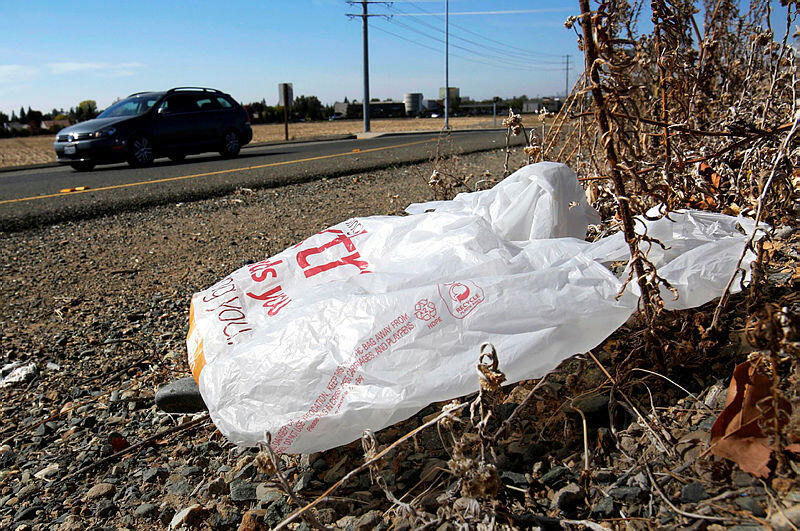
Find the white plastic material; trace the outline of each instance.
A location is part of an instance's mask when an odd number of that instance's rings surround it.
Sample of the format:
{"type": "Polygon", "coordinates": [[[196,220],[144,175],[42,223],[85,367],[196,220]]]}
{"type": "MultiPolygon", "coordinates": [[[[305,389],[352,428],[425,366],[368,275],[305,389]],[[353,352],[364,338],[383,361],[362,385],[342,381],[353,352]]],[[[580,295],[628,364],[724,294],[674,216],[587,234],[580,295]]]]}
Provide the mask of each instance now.
{"type": "MultiPolygon", "coordinates": [[[[541,163],[522,168],[490,190],[457,196],[455,200],[410,205],[410,216],[353,218],[325,230],[264,261],[246,266],[193,297],[188,342],[189,362],[215,425],[234,443],[255,446],[270,431],[275,450],[294,453],[319,451],[353,441],[366,429],[378,430],[408,417],[430,403],[467,394],[477,389],[476,362],[479,346],[486,341],[494,344],[509,382],[542,376],[567,357],[593,348],[625,322],[638,306],[635,282],[618,298],[621,282],[606,266],[629,255],[620,233],[592,243],[583,240],[588,224],[598,222],[597,214],[588,204],[574,173],[563,164],[541,163]]],[[[678,301],[664,294],[670,308],[698,306],[720,295],[744,246],[746,236],[738,230],[735,217],[700,212],[681,212],[656,222],[647,222],[648,234],[659,238],[669,249],[653,248],[650,256],[662,275],[680,292],[678,301]]],[[[748,269],[752,254],[743,263],[748,269]]]]}

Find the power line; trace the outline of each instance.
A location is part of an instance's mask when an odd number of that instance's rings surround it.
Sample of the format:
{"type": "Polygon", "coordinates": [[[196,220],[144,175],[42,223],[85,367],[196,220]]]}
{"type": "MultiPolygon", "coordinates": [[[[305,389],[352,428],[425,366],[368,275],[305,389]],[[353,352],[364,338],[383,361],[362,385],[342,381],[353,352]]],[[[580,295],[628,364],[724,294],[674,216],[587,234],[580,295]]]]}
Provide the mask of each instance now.
{"type": "MultiPolygon", "coordinates": [[[[374,29],[387,34],[404,41],[429,50],[439,53],[442,49],[427,45],[415,40],[410,39],[402,35],[393,32],[379,26],[373,26],[374,29]]],[[[450,53],[450,56],[472,62],[497,68],[507,69],[507,66],[501,66],[495,63],[485,61],[475,58],[450,53]]],[[[539,72],[544,71],[560,71],[563,69],[548,69],[525,67],[521,67],[518,69],[529,71],[535,71],[539,72]]]]}
{"type": "MultiPolygon", "coordinates": [[[[502,63],[508,66],[521,67],[534,67],[538,65],[531,62],[523,60],[517,60],[506,56],[492,55],[453,43],[450,43],[452,47],[474,54],[484,58],[494,60],[502,63]]],[[[440,43],[446,42],[439,37],[433,36],[423,31],[393,19],[388,19],[387,22],[404,28],[408,30],[440,43]]],[[[560,62],[555,64],[564,64],[560,62]]]]}
{"type": "MultiPolygon", "coordinates": [[[[482,39],[519,52],[534,56],[538,55],[552,57],[563,57],[559,54],[533,51],[512,45],[505,42],[494,39],[459,25],[451,22],[450,25],[475,36],[482,39]]],[[[443,18],[439,15],[431,12],[412,2],[408,2],[408,4],[431,16],[435,16],[440,19],[443,18]]],[[[408,15],[408,12],[395,8],[391,5],[388,5],[390,9],[402,11],[400,12],[408,15]]],[[[418,19],[413,19],[417,22],[428,26],[434,28],[434,26],[431,26],[418,19]]]]}

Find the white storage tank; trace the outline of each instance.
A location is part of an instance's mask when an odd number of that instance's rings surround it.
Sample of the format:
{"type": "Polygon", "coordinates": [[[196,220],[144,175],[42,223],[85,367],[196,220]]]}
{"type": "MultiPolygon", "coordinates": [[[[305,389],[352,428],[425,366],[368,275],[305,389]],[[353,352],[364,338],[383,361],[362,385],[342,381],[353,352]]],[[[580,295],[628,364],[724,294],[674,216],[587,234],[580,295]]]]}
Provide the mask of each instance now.
{"type": "Polygon", "coordinates": [[[410,115],[415,116],[419,114],[422,109],[423,94],[419,93],[406,93],[403,98],[405,109],[406,115],[410,115]]]}

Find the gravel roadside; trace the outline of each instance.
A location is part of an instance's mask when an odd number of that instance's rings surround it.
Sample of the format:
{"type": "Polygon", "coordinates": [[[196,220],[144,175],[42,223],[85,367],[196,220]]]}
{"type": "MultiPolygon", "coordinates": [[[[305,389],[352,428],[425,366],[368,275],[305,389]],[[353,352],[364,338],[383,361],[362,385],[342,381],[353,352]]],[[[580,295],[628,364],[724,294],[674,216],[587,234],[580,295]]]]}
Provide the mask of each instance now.
{"type": "MultiPolygon", "coordinates": [[[[112,527],[148,528],[169,523],[175,512],[189,506],[198,489],[208,486],[242,458],[207,423],[176,438],[161,438],[137,454],[74,476],[69,476],[127,444],[144,440],[183,421],[155,411],[153,395],[159,385],[188,373],[184,347],[189,297],[245,263],[270,256],[325,227],[352,216],[400,213],[408,203],[433,198],[427,183],[433,164],[427,163],[257,191],[244,189],[225,197],[148,209],[0,235],[0,297],[0,362],[6,376],[13,366],[33,366],[33,372],[0,391],[0,528],[30,525],[39,530],[60,524],[65,529],[112,527]]],[[[209,526],[237,527],[244,507],[256,493],[235,493],[229,480],[221,491],[228,493],[205,517],[209,526]]],[[[502,153],[497,150],[458,157],[457,165],[463,175],[502,174],[502,153]]]]}

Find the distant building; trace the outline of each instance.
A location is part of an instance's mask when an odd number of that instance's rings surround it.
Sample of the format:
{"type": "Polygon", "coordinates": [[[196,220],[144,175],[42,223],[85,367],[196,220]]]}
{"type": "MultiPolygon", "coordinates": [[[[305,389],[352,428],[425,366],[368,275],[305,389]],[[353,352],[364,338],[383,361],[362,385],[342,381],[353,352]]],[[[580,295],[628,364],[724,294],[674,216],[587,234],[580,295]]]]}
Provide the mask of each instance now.
{"type": "MultiPolygon", "coordinates": [[[[404,102],[384,101],[382,102],[370,102],[370,118],[406,117],[406,107],[404,102]]],[[[355,101],[350,103],[342,102],[334,102],[334,114],[347,118],[363,118],[363,104],[355,101]]]]}
{"type": "Polygon", "coordinates": [[[65,119],[59,119],[57,120],[43,120],[40,125],[41,129],[49,130],[52,129],[59,129],[71,126],[69,120],[65,119]]]}
{"type": "Polygon", "coordinates": [[[551,113],[558,113],[563,105],[563,101],[559,98],[552,98],[546,97],[544,98],[537,98],[525,101],[523,104],[522,113],[538,113],[544,110],[551,113]]]}
{"type": "Polygon", "coordinates": [[[23,124],[19,122],[10,122],[3,124],[3,128],[7,131],[11,131],[18,132],[23,131],[30,130],[30,126],[27,124],[23,124]]]}

